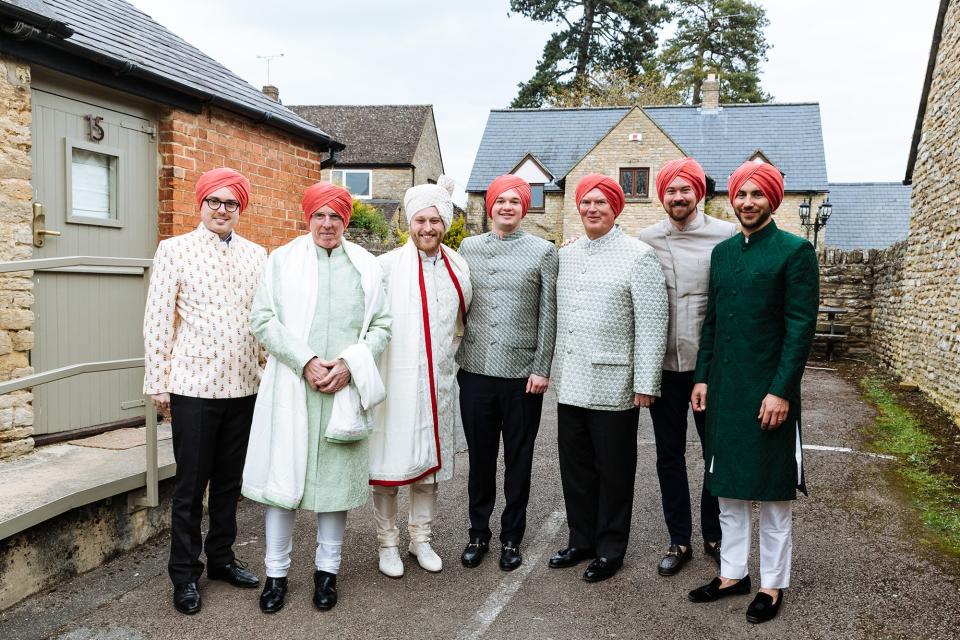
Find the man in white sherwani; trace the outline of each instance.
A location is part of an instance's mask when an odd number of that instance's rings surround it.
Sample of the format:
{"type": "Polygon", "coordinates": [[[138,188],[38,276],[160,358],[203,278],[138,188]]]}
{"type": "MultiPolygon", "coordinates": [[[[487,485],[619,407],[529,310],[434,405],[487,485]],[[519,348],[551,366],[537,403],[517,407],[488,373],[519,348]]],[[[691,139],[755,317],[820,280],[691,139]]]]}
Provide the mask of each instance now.
{"type": "Polygon", "coordinates": [[[430,545],[433,519],[435,515],[438,483],[452,478],[454,470],[455,420],[458,404],[454,339],[462,325],[472,296],[467,262],[441,241],[453,218],[452,180],[442,175],[438,184],[418,185],[407,190],[403,201],[411,235],[405,245],[379,257],[384,274],[388,304],[393,321],[392,341],[381,357],[380,366],[387,394],[385,401],[376,408],[374,430],[370,438],[370,479],[379,543],[379,570],[389,577],[400,578],[405,570],[398,550],[400,538],[396,522],[399,486],[410,485],[409,550],[423,569],[434,573],[442,570],[442,561],[430,545]]]}

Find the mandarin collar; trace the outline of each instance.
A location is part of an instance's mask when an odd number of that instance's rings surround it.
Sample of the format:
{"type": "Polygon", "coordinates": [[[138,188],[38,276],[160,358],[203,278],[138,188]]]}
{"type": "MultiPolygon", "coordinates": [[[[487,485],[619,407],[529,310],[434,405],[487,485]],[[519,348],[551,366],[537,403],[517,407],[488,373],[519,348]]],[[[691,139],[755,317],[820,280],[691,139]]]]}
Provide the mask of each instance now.
{"type": "Polygon", "coordinates": [[[593,240],[590,240],[586,235],[582,236],[585,241],[585,247],[589,249],[599,248],[618,237],[623,233],[618,224],[615,224],[607,233],[600,237],[593,240]]]}
{"type": "Polygon", "coordinates": [[[701,229],[704,225],[706,221],[703,212],[697,210],[695,219],[682,230],[679,229],[674,225],[669,216],[664,220],[665,230],[667,235],[676,234],[683,234],[701,229]]]}
{"type": "Polygon", "coordinates": [[[234,236],[233,230],[226,239],[222,239],[218,234],[212,231],[201,221],[198,226],[197,229],[203,239],[211,244],[216,243],[225,243],[228,247],[234,236]]]}
{"type": "Polygon", "coordinates": [[[495,231],[488,232],[489,236],[488,241],[513,241],[519,239],[527,233],[521,228],[519,228],[512,233],[504,235],[503,237],[499,236],[495,231]]]}
{"type": "Polygon", "coordinates": [[[774,220],[772,218],[769,223],[762,229],[748,236],[744,235],[741,231],[742,239],[741,244],[744,246],[752,246],[772,236],[777,232],[778,228],[774,220]]]}

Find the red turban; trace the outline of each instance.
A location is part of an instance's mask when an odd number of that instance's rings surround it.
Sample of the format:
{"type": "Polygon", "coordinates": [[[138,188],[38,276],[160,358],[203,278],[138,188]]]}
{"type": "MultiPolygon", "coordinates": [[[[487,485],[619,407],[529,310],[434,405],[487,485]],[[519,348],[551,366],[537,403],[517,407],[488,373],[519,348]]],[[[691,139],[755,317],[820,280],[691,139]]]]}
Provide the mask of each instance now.
{"type": "Polygon", "coordinates": [[[239,203],[241,212],[246,209],[249,202],[251,187],[249,180],[237,171],[229,168],[218,168],[203,173],[197,181],[195,188],[195,193],[198,209],[202,206],[203,201],[212,193],[224,187],[229,188],[239,203]]]}
{"type": "Polygon", "coordinates": [[[683,158],[667,162],[656,176],[655,185],[660,201],[663,202],[666,190],[678,177],[692,187],[698,202],[706,195],[706,177],[703,169],[697,161],[691,158],[683,158]]]}
{"type": "Polygon", "coordinates": [[[488,217],[492,217],[492,208],[498,197],[507,191],[512,189],[516,191],[520,197],[522,210],[522,216],[525,216],[531,204],[531,185],[525,180],[517,176],[510,174],[506,174],[496,178],[491,182],[486,191],[485,203],[488,217]]]}
{"type": "Polygon", "coordinates": [[[304,194],[301,205],[308,224],[311,216],[324,206],[328,206],[341,216],[344,222],[344,227],[348,226],[352,212],[352,197],[348,191],[342,187],[321,181],[309,187],[304,194]]]}
{"type": "Polygon", "coordinates": [[[613,209],[615,217],[620,215],[625,205],[625,198],[624,193],[620,185],[609,177],[601,174],[589,174],[580,179],[576,187],[575,193],[576,203],[578,207],[585,194],[594,189],[600,189],[613,209]]]}
{"type": "Polygon", "coordinates": [[[779,170],[773,165],[761,162],[747,161],[734,171],[728,181],[728,193],[732,205],[737,192],[747,181],[751,180],[758,186],[770,203],[773,211],[777,210],[784,198],[784,185],[783,176],[779,170]]]}

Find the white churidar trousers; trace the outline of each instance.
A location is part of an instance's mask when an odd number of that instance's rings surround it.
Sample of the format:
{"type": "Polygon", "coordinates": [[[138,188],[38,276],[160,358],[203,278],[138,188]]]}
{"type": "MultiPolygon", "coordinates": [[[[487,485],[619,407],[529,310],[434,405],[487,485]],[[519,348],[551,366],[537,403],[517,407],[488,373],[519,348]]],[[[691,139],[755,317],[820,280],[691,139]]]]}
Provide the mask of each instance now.
{"type": "MultiPolygon", "coordinates": [[[[792,555],[792,501],[761,501],[759,518],[760,564],[761,588],[782,589],[789,587],[792,555]]],[[[719,499],[720,513],[720,522],[722,534],[720,575],[725,578],[740,579],[748,575],[748,564],[751,548],[751,501],[721,498],[719,499]]]]}
{"type": "MultiPolygon", "coordinates": [[[[266,575],[273,578],[286,577],[291,564],[290,556],[292,549],[292,540],[296,515],[296,511],[273,506],[267,506],[265,520],[265,561],[266,575]]],[[[317,513],[317,548],[315,558],[316,569],[337,575],[340,567],[342,547],[347,515],[347,511],[317,513]]]]}
{"type": "MultiPolygon", "coordinates": [[[[432,524],[436,510],[438,484],[434,483],[425,484],[417,483],[410,485],[410,511],[408,527],[411,543],[424,542],[431,542],[432,524]]],[[[374,513],[380,547],[399,547],[399,530],[396,525],[398,506],[398,487],[374,485],[372,487],[374,513]]]]}

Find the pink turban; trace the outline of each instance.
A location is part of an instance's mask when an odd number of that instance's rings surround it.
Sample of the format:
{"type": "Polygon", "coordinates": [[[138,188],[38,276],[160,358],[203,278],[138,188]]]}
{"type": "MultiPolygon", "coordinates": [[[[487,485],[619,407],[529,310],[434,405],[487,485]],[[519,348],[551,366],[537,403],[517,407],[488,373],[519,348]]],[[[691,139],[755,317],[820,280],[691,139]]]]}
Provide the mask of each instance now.
{"type": "Polygon", "coordinates": [[[512,189],[517,191],[521,201],[522,216],[525,216],[531,204],[531,185],[525,180],[517,176],[510,174],[506,174],[496,178],[491,182],[486,191],[485,203],[488,217],[492,216],[492,209],[498,197],[507,191],[512,189]]]}
{"type": "Polygon", "coordinates": [[[666,190],[678,177],[692,187],[698,203],[706,194],[706,177],[703,169],[697,161],[691,158],[683,158],[667,162],[656,176],[655,184],[659,199],[663,203],[666,190]]]}
{"type": "Polygon", "coordinates": [[[624,193],[620,185],[608,176],[593,173],[595,174],[589,174],[580,179],[576,187],[575,193],[576,203],[578,207],[585,194],[594,189],[600,189],[613,209],[615,217],[620,215],[625,205],[625,198],[624,193]]]}
{"type": "Polygon", "coordinates": [[[195,188],[195,193],[198,209],[202,206],[203,201],[212,193],[224,187],[229,188],[239,203],[241,212],[246,209],[249,202],[251,187],[249,180],[237,171],[229,168],[218,168],[203,173],[197,181],[195,188]]]}
{"type": "Polygon", "coordinates": [[[352,209],[353,200],[349,192],[342,187],[321,181],[310,186],[304,194],[301,206],[308,224],[311,216],[321,208],[327,205],[343,218],[345,228],[349,225],[352,209]]]}
{"type": "Polygon", "coordinates": [[[728,181],[728,193],[732,205],[737,192],[747,181],[751,180],[758,186],[770,203],[773,211],[777,210],[784,198],[784,185],[783,176],[779,170],[773,165],[761,162],[747,161],[734,171],[728,181]]]}

